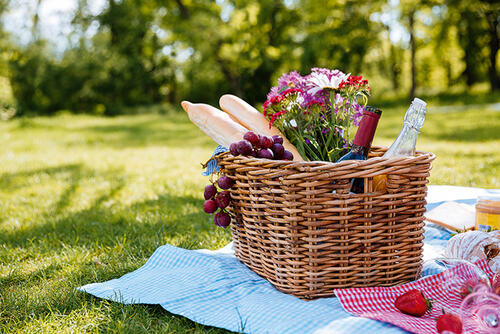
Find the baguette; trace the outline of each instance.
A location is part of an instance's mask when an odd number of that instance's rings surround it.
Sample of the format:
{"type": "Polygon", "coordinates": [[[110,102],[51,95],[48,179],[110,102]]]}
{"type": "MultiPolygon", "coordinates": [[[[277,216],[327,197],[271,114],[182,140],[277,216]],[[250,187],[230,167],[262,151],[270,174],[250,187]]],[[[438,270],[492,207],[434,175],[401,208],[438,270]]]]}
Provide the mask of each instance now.
{"type": "Polygon", "coordinates": [[[186,111],[190,120],[211,138],[220,145],[229,148],[231,143],[242,140],[244,135],[248,130],[241,125],[231,119],[229,115],[218,109],[206,104],[193,104],[187,101],[182,101],[181,104],[182,108],[186,111]]]}
{"type": "Polygon", "coordinates": [[[244,126],[250,130],[262,135],[272,136],[277,134],[283,138],[283,144],[284,148],[292,153],[294,157],[294,161],[304,161],[294,145],[290,143],[284,135],[274,126],[269,127],[269,122],[264,115],[240,98],[234,95],[226,94],[220,98],[219,103],[222,110],[235,118],[244,126]]]}

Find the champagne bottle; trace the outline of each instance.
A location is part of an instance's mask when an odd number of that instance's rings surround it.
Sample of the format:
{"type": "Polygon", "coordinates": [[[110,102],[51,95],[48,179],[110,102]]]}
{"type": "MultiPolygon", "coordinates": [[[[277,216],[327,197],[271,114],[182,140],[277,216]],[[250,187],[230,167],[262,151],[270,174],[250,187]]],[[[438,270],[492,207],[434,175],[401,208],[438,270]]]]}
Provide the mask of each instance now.
{"type": "MultiPolygon", "coordinates": [[[[359,126],[355,136],[351,150],[339,159],[337,163],[345,160],[367,160],[368,155],[378,122],[382,112],[381,110],[370,106],[367,106],[364,112],[359,126]]],[[[359,178],[356,178],[351,181],[351,187],[350,191],[354,193],[363,193],[364,187],[363,179],[359,178]]]]}
{"type": "MultiPolygon", "coordinates": [[[[420,128],[423,126],[425,120],[426,108],[426,102],[418,98],[414,98],[404,117],[404,123],[402,129],[394,142],[382,157],[392,157],[411,156],[415,154],[416,143],[420,128]]],[[[373,178],[373,186],[375,191],[385,191],[386,189],[387,175],[378,175],[373,178]]]]}

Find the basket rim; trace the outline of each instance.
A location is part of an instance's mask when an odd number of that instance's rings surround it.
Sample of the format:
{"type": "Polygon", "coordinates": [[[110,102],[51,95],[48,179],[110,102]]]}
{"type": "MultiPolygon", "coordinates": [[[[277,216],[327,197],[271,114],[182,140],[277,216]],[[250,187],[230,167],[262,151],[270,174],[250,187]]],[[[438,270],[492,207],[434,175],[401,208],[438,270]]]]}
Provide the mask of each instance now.
{"type": "MultiPolygon", "coordinates": [[[[402,166],[412,164],[431,163],[436,157],[435,153],[423,151],[416,151],[414,156],[388,157],[372,157],[366,160],[345,160],[341,162],[313,161],[300,161],[278,160],[274,160],[262,158],[249,157],[239,155],[234,157],[228,150],[214,157],[218,160],[233,160],[233,162],[241,162],[256,167],[264,165],[268,168],[274,167],[315,169],[330,168],[335,167],[336,169],[365,168],[372,168],[375,166],[381,167],[389,165],[394,166],[402,166]]],[[[372,146],[370,150],[382,151],[383,152],[387,150],[388,148],[384,146],[372,146]]]]}

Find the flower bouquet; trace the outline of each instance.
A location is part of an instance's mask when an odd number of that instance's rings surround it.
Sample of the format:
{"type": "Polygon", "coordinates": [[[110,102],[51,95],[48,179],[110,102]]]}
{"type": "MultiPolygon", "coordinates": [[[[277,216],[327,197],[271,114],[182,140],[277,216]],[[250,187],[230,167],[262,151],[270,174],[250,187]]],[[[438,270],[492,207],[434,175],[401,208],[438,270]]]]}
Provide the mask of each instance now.
{"type": "Polygon", "coordinates": [[[269,121],[269,126],[276,126],[296,148],[304,160],[335,162],[350,148],[354,127],[358,126],[367,103],[370,90],[367,80],[363,80],[361,76],[354,76],[346,74],[339,70],[332,70],[324,68],[312,68],[310,75],[302,76],[295,71],[282,75],[278,80],[278,86],[272,87],[263,106],[263,113],[269,121]]]}

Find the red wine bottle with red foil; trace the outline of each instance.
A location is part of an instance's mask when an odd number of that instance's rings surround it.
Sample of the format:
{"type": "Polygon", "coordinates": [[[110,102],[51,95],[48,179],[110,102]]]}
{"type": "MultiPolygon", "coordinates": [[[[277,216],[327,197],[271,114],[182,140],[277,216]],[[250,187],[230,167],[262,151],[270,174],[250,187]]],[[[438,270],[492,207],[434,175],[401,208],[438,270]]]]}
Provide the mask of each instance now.
{"type": "MultiPolygon", "coordinates": [[[[338,160],[336,161],[339,162],[346,160],[366,160],[370,149],[371,145],[382,111],[378,109],[367,105],[364,112],[359,126],[355,136],[351,150],[338,160]]],[[[364,193],[364,182],[362,178],[354,178],[351,183],[351,187],[350,191],[354,193],[364,193]]]]}

